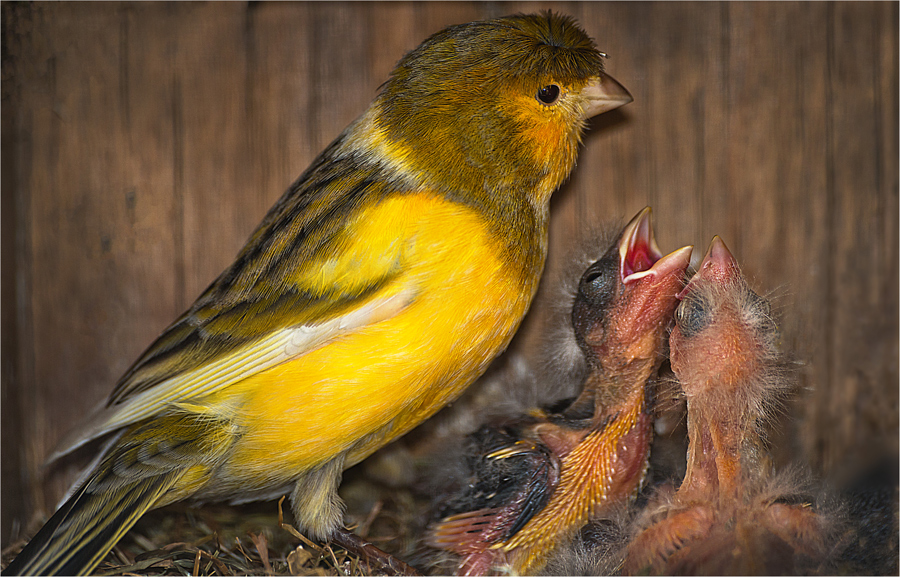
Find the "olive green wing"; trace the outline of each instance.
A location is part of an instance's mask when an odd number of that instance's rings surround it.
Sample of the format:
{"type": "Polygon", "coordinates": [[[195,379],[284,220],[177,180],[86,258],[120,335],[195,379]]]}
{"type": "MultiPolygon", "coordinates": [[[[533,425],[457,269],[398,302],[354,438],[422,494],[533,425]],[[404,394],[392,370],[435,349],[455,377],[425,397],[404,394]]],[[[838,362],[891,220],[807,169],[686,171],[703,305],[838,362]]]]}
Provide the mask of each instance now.
{"type": "Polygon", "coordinates": [[[81,429],[68,437],[51,457],[51,461],[90,440],[205,395],[316,348],[339,334],[396,314],[414,298],[414,288],[402,285],[403,243],[385,243],[380,247],[353,235],[353,222],[364,222],[366,207],[373,206],[381,199],[395,192],[377,167],[365,167],[353,156],[333,157],[340,140],[327,149],[273,207],[233,263],[206,290],[188,310],[159,336],[121,379],[109,398],[106,408],[81,429]],[[355,258],[345,258],[351,251],[355,258]]]}

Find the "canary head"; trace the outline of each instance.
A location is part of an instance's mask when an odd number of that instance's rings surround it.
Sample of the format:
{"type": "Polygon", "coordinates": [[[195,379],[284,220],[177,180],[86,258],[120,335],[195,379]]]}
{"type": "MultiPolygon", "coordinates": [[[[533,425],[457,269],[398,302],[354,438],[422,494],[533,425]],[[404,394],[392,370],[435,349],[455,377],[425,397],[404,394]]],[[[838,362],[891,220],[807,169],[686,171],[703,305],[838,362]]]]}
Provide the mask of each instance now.
{"type": "Polygon", "coordinates": [[[376,122],[388,157],[402,173],[423,185],[499,211],[515,205],[517,196],[530,195],[526,200],[543,210],[553,190],[559,186],[573,167],[585,119],[632,101],[631,94],[603,71],[603,57],[592,41],[571,18],[548,12],[538,15],[520,15],[453,26],[433,35],[400,61],[376,101],[376,122]]]}
{"type": "Polygon", "coordinates": [[[630,382],[644,383],[647,377],[635,379],[631,367],[645,373],[661,362],[668,327],[678,302],[676,297],[682,287],[692,248],[686,246],[663,257],[654,239],[651,224],[651,211],[649,207],[639,213],[625,228],[607,253],[587,269],[581,279],[572,312],[572,319],[577,341],[593,369],[607,375],[621,375],[630,382]]]}

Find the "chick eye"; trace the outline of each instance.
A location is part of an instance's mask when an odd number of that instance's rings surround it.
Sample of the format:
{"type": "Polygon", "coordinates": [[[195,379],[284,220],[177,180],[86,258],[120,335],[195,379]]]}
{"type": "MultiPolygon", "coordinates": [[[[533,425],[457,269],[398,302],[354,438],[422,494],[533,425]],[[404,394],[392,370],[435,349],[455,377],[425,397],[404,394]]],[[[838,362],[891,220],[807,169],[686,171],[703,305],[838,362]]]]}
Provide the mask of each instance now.
{"type": "Polygon", "coordinates": [[[616,262],[608,259],[601,259],[590,266],[584,273],[579,285],[579,300],[583,300],[596,310],[603,310],[613,298],[616,287],[616,262]]]}
{"type": "Polygon", "coordinates": [[[701,299],[689,297],[680,304],[675,312],[675,320],[683,336],[688,338],[704,330],[710,321],[710,312],[708,304],[701,299]]]}
{"type": "Polygon", "coordinates": [[[771,315],[771,308],[769,302],[748,288],[746,289],[747,295],[747,306],[743,308],[742,312],[745,322],[757,326],[761,331],[770,332],[777,330],[771,315]]]}
{"type": "Polygon", "coordinates": [[[538,100],[547,105],[551,105],[558,101],[561,92],[559,86],[552,84],[543,87],[538,90],[537,95],[538,100]]]}
{"type": "Polygon", "coordinates": [[[768,302],[750,289],[747,289],[748,295],[748,299],[750,303],[750,308],[756,315],[768,317],[771,315],[771,309],[768,302]]]}

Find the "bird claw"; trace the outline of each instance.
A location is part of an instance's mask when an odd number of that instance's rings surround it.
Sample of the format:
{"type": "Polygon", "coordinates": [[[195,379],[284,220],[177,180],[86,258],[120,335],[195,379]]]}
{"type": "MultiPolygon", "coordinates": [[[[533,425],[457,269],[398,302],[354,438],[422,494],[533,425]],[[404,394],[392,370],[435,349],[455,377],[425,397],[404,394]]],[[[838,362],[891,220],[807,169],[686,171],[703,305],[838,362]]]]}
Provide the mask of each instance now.
{"type": "Polygon", "coordinates": [[[366,564],[372,573],[381,573],[389,575],[418,576],[422,574],[403,561],[375,546],[354,533],[344,528],[340,528],[331,536],[331,543],[359,556],[362,563],[366,564]]]}

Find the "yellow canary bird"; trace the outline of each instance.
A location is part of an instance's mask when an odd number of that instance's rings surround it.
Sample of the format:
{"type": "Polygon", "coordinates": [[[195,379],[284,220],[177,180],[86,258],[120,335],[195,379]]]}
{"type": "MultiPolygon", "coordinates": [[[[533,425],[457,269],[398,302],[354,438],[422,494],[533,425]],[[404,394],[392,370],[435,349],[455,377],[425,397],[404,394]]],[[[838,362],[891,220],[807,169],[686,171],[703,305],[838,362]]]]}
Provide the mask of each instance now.
{"type": "Polygon", "coordinates": [[[91,441],[106,439],[107,447],[80,485],[7,569],[6,573],[89,573],[146,510],[186,498],[246,501],[290,493],[297,524],[316,538],[328,538],[342,530],[342,504],[337,494],[342,471],[423,421],[460,394],[508,344],[533,299],[547,254],[548,199],[573,169],[586,118],[631,102],[629,93],[603,71],[603,55],[571,18],[547,12],[462,24],[438,32],[402,58],[368,109],[324,150],[272,208],[237,257],[184,314],[168,327],[120,380],[102,411],[71,438],[57,456],[91,441]]]}

